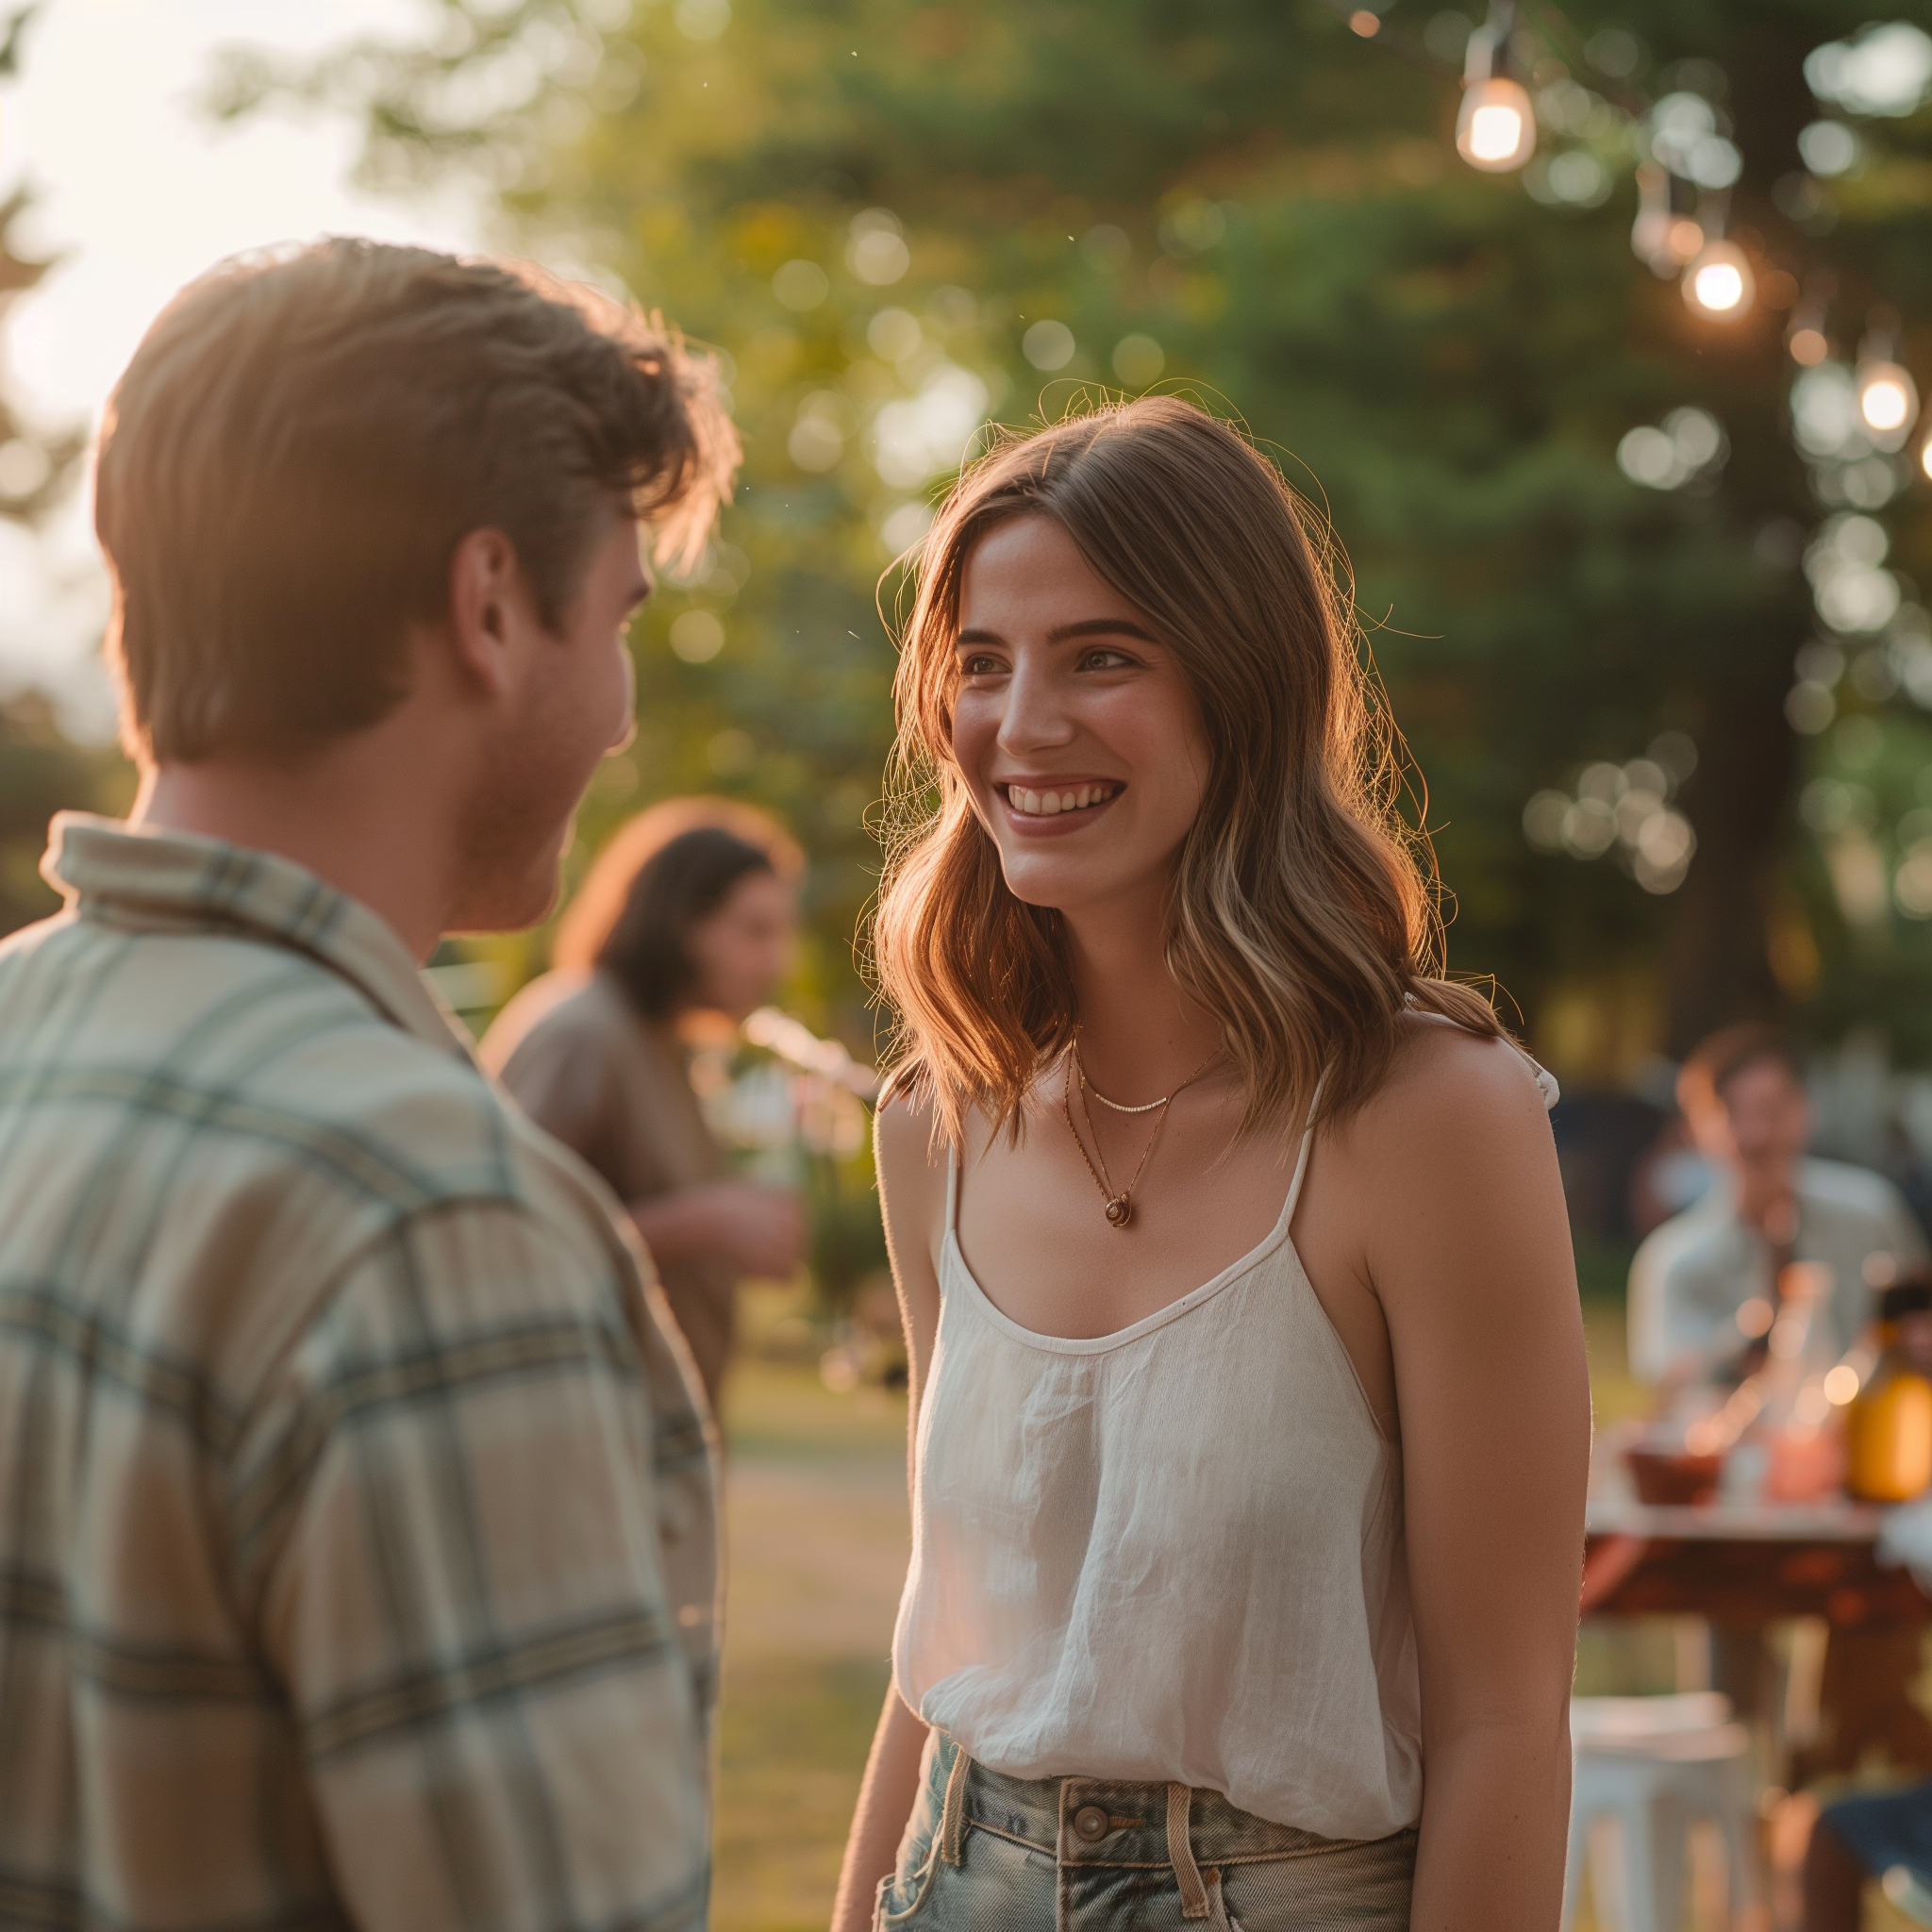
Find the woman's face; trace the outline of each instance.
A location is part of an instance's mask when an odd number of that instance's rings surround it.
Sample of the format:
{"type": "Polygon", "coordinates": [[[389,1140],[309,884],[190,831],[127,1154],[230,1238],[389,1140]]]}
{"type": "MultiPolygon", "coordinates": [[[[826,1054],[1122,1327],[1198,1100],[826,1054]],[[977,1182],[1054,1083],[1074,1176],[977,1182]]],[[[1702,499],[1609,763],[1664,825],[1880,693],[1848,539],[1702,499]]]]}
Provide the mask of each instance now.
{"type": "Polygon", "coordinates": [[[691,969],[691,988],[687,1005],[724,1012],[736,1024],[764,1004],[791,970],[796,928],[795,896],[792,888],[769,870],[747,873],[734,883],[720,905],[690,928],[684,949],[691,969]]]}
{"type": "Polygon", "coordinates": [[[1035,513],[999,524],[970,552],[961,576],[954,752],[980,817],[998,845],[1007,884],[1021,901],[1072,911],[1139,896],[1164,899],[1174,858],[1200,808],[1210,762],[1198,708],[1174,655],[1158,641],[1148,619],[1096,575],[1058,523],[1035,513]]]}

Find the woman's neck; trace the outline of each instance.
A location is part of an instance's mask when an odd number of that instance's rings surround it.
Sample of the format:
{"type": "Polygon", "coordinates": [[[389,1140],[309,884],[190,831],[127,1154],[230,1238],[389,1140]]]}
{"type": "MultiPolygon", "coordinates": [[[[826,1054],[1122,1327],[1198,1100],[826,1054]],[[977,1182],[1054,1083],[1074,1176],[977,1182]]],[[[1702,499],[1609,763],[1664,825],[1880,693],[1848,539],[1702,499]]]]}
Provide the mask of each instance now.
{"type": "Polygon", "coordinates": [[[1080,1025],[1080,1057],[1089,1077],[1101,1091],[1126,1104],[1140,1104],[1170,1093],[1222,1044],[1219,1024],[1176,984],[1167,965],[1165,908],[1158,905],[1096,908],[1065,916],[1080,1025]]]}

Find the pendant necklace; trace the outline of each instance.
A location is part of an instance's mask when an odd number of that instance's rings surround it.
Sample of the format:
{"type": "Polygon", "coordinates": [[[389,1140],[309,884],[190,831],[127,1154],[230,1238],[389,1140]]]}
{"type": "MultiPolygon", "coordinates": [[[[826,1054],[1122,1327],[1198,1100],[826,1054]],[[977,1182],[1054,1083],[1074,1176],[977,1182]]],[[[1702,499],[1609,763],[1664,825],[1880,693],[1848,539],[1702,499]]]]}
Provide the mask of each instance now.
{"type": "Polygon", "coordinates": [[[1112,1101],[1091,1085],[1080,1063],[1077,1034],[1068,1056],[1068,1069],[1063,1093],[1063,1108],[1070,1132],[1104,1200],[1106,1220],[1115,1228],[1125,1229],[1134,1218],[1132,1198],[1150,1159],[1173,1102],[1180,1092],[1199,1079],[1222,1054],[1219,1047],[1167,1096],[1140,1106],[1128,1106],[1112,1101]],[[1158,1111],[1153,1130],[1130,1181],[1116,1192],[1094,1127],[1088,1097],[1090,1092],[1105,1106],[1126,1115],[1158,1111]],[[1072,1103],[1074,1075],[1078,1074],[1083,1114],[1094,1147],[1091,1157],[1073,1119],[1072,1103]]]}

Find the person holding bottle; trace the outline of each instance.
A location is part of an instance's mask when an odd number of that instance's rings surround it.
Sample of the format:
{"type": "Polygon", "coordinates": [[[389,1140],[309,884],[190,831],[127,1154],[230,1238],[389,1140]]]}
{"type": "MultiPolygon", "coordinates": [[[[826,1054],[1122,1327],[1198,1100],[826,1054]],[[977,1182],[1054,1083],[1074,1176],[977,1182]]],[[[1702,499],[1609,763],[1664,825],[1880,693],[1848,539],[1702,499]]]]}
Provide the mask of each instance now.
{"type": "Polygon", "coordinates": [[[1872,1320],[1874,1290],[1926,1253],[1924,1239],[1903,1197],[1885,1177],[1861,1168],[1807,1156],[1813,1120],[1796,1048],[1774,1027],[1747,1023],[1713,1034],[1689,1055],[1678,1077],[1678,1098],[1692,1138],[1716,1177],[1702,1200],[1656,1229],[1641,1245],[1631,1269],[1629,1293],[1629,1358],[1636,1377],[1672,1391],[1696,1383],[1732,1381],[1747,1370],[1777,1313],[1781,1273],[1793,1260],[1824,1265],[1832,1274],[1828,1294],[1811,1313],[1806,1342],[1805,1364],[1822,1374],[1859,1340],[1872,1320]]]}
{"type": "Polygon", "coordinates": [[[719,798],[666,800],[629,821],[605,847],[559,925],[550,972],[517,993],[486,1035],[478,1053],[529,1116],[585,1159],[617,1192],[654,1256],[666,1299],[693,1357],[715,1414],[733,1344],[738,1279],[791,1276],[802,1257],[807,1224],[797,1191],[733,1176],[697,1103],[679,1025],[700,1012],[719,1013],[735,1025],[766,1002],[791,967],[803,853],[774,822],[750,806],[719,798]]]}

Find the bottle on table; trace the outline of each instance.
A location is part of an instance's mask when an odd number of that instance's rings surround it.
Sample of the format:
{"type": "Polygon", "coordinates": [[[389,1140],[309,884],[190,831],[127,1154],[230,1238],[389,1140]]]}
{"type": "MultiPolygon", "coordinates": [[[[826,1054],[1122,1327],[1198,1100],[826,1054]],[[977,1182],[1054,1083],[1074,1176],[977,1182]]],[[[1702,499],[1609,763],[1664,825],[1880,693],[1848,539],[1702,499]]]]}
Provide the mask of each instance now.
{"type": "Polygon", "coordinates": [[[1875,1366],[1846,1411],[1849,1461],[1847,1487],[1854,1495],[1870,1502],[1897,1503],[1914,1499],[1932,1485],[1932,1380],[1924,1372],[1924,1342],[1917,1331],[1932,1324],[1932,1281],[1914,1280],[1896,1284],[1881,1294],[1877,1336],[1880,1353],[1875,1366]]]}

